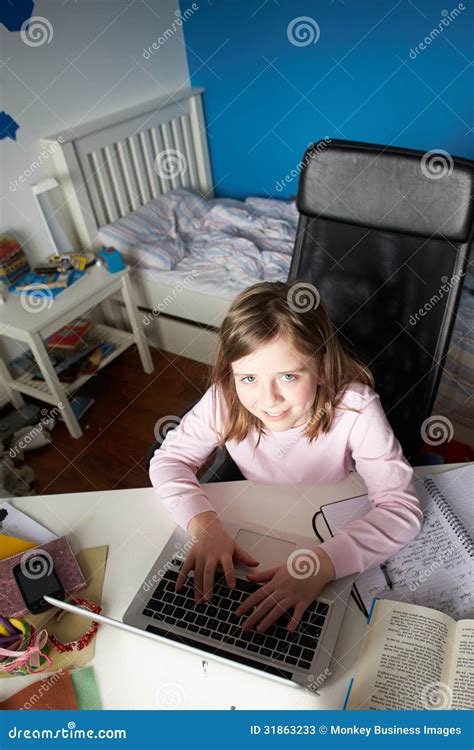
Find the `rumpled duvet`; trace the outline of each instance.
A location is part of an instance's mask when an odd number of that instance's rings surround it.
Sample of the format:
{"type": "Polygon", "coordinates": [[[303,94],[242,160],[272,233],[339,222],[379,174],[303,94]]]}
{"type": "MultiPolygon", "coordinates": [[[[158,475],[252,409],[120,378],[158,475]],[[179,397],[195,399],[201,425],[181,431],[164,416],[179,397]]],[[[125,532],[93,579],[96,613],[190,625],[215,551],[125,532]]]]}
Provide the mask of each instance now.
{"type": "Polygon", "coordinates": [[[166,282],[176,274],[162,273],[173,271],[180,275],[192,272],[199,286],[223,286],[231,293],[262,280],[287,280],[299,214],[293,202],[254,197],[241,201],[230,199],[209,200],[189,190],[175,189],[100,229],[99,238],[104,245],[112,245],[120,251],[131,266],[147,272],[148,277],[166,282]]]}

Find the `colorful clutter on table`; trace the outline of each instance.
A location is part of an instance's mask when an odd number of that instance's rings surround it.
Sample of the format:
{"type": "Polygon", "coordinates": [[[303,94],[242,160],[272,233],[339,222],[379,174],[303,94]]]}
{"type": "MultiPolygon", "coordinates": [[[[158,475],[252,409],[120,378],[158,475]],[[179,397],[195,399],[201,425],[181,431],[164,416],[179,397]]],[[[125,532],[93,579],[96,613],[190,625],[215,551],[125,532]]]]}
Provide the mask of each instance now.
{"type": "Polygon", "coordinates": [[[52,662],[48,654],[49,649],[47,645],[48,635],[46,630],[38,630],[25,620],[0,616],[0,671],[16,675],[32,674],[43,670],[50,666],[52,662]]]}
{"type": "MultiPolygon", "coordinates": [[[[60,641],[52,632],[49,637],[50,642],[55,649],[60,653],[68,652],[76,650],[80,651],[86,648],[90,643],[92,639],[96,634],[100,624],[96,621],[92,621],[88,629],[78,638],[65,642],[60,641]]],[[[76,605],[88,610],[96,614],[100,614],[102,608],[98,605],[84,598],[74,598],[67,601],[71,604],[76,605]]],[[[65,611],[58,611],[54,616],[54,620],[59,620],[66,614],[65,611]]]]}
{"type": "Polygon", "coordinates": [[[87,271],[78,271],[72,270],[65,273],[54,273],[47,277],[32,271],[25,273],[22,277],[9,287],[9,291],[14,294],[36,298],[37,301],[45,297],[49,299],[57,297],[60,293],[85,276],[87,271]]]}
{"type": "Polygon", "coordinates": [[[36,547],[37,543],[28,541],[4,534],[0,534],[0,561],[8,558],[32,548],[36,547]]]}
{"type": "MultiPolygon", "coordinates": [[[[5,595],[2,604],[3,615],[10,617],[23,617],[27,615],[28,610],[17,583],[13,571],[16,566],[33,566],[37,555],[42,567],[46,558],[48,565],[54,566],[55,571],[67,595],[70,596],[86,587],[86,581],[67,538],[61,537],[44,545],[40,548],[34,548],[0,561],[0,590],[5,595]]],[[[43,568],[38,567],[37,573],[43,568]]]]}
{"type": "Polygon", "coordinates": [[[5,235],[0,237],[0,282],[8,286],[14,283],[26,273],[30,271],[30,265],[28,259],[21,246],[13,236],[5,235]]]}
{"type": "Polygon", "coordinates": [[[0,710],[99,710],[103,707],[93,667],[87,667],[83,669],[77,669],[72,672],[68,670],[63,670],[43,676],[39,681],[34,682],[0,703],[0,710]]]}
{"type": "Polygon", "coordinates": [[[0,710],[77,710],[79,707],[70,673],[66,671],[62,671],[50,674],[20,690],[9,698],[0,703],[0,710]]]}

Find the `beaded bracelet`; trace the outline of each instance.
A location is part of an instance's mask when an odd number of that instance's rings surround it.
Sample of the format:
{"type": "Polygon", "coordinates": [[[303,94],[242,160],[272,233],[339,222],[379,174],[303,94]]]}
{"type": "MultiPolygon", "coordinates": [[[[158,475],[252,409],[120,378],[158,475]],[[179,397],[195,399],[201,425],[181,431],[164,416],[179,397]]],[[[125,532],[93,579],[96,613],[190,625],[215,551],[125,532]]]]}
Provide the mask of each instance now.
{"type": "MultiPolygon", "coordinates": [[[[92,621],[90,628],[77,640],[64,643],[60,641],[53,634],[49,634],[49,641],[57,651],[61,653],[72,651],[76,649],[79,651],[87,647],[94,636],[97,632],[100,623],[92,621]]],[[[81,606],[90,611],[96,614],[100,614],[102,608],[96,604],[90,602],[86,599],[73,598],[68,600],[70,604],[81,606]]],[[[54,619],[59,620],[65,613],[63,610],[54,614],[54,619]]]]}

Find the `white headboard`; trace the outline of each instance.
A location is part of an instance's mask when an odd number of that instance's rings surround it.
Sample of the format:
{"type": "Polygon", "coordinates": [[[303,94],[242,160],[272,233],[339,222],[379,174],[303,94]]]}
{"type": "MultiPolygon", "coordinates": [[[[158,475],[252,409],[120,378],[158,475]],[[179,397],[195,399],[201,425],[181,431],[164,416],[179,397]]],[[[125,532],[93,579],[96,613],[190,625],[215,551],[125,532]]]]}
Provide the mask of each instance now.
{"type": "Polygon", "coordinates": [[[98,228],[138,208],[153,198],[179,187],[192,189],[208,197],[213,197],[213,186],[202,98],[203,88],[192,88],[179,91],[172,95],[153,99],[81,125],[73,130],[66,130],[41,138],[42,145],[50,150],[55,167],[55,175],[62,185],[83,249],[96,247],[98,228]]]}

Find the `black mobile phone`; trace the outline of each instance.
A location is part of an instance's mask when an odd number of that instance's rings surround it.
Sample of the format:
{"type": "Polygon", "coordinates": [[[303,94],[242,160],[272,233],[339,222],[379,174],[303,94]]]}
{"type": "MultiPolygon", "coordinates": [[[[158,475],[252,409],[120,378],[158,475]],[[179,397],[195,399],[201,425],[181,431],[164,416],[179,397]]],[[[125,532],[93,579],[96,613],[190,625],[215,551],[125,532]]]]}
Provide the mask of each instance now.
{"type": "Polygon", "coordinates": [[[54,567],[54,563],[49,553],[43,550],[36,552],[26,553],[19,565],[15,566],[12,571],[26,606],[31,614],[39,614],[53,606],[44,600],[45,595],[60,599],[65,599],[65,592],[54,567]]]}

